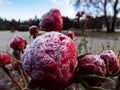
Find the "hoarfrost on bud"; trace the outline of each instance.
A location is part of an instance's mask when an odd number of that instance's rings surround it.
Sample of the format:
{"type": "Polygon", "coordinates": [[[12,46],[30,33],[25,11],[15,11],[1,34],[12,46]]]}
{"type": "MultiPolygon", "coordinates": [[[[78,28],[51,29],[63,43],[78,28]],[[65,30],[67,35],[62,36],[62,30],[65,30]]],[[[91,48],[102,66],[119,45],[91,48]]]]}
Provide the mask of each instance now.
{"type": "Polygon", "coordinates": [[[63,27],[63,21],[60,11],[57,9],[52,9],[44,15],[43,16],[40,22],[39,26],[43,29],[47,30],[48,31],[56,31],[61,32],[61,31],[63,27]]]}
{"type": "Polygon", "coordinates": [[[29,44],[25,50],[23,55],[22,56],[22,64],[24,69],[25,69],[32,79],[38,82],[39,82],[39,86],[48,90],[57,90],[60,88],[62,88],[68,85],[73,77],[74,76],[74,72],[76,68],[77,64],[76,55],[76,51],[74,43],[74,41],[67,36],[61,33],[57,32],[49,32],[37,37],[30,45],[29,44]]]}
{"type": "MultiPolygon", "coordinates": [[[[77,73],[81,75],[97,75],[103,77],[105,77],[106,73],[106,66],[104,62],[100,57],[99,55],[94,55],[90,54],[92,55],[87,55],[81,59],[79,60],[78,67],[77,66],[78,70],[77,73]]],[[[83,81],[85,82],[90,86],[100,86],[102,84],[103,80],[99,78],[95,77],[86,77],[86,79],[85,77],[83,81]]],[[[81,78],[80,76],[79,78],[81,78]]]]}
{"type": "Polygon", "coordinates": [[[110,75],[117,73],[119,70],[120,69],[119,60],[118,56],[111,50],[107,50],[103,51],[101,54],[100,52],[100,56],[104,61],[107,67],[108,70],[109,68],[108,73],[108,74],[112,74],[110,75]]]}
{"type": "Polygon", "coordinates": [[[31,35],[37,35],[39,32],[38,27],[34,25],[33,25],[29,27],[29,31],[31,35]]]}
{"type": "Polygon", "coordinates": [[[16,35],[12,40],[10,44],[10,47],[16,50],[23,50],[25,46],[25,43],[23,39],[18,35],[16,35]]]}
{"type": "Polygon", "coordinates": [[[0,65],[4,65],[10,63],[11,58],[10,57],[7,53],[0,53],[0,65]]]}

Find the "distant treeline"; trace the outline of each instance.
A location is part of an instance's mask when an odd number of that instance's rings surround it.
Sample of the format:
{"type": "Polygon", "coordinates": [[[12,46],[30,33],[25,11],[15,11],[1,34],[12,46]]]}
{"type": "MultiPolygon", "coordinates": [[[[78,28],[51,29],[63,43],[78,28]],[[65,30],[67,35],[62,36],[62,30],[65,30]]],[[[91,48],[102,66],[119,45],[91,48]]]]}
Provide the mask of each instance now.
{"type": "MultiPolygon", "coordinates": [[[[39,25],[40,19],[30,19],[26,21],[22,21],[18,20],[19,21],[13,20],[15,19],[9,20],[0,18],[0,29],[1,31],[6,30],[14,30],[23,31],[27,31],[31,25],[35,25],[39,27],[39,25]]],[[[79,24],[74,24],[74,19],[71,19],[67,17],[62,17],[63,19],[63,30],[67,30],[71,28],[77,28],[81,29],[84,28],[85,21],[83,20],[81,20],[79,24]]],[[[101,18],[94,18],[96,19],[91,19],[88,21],[87,22],[86,27],[89,29],[101,29],[102,27],[102,22],[101,18]]]]}

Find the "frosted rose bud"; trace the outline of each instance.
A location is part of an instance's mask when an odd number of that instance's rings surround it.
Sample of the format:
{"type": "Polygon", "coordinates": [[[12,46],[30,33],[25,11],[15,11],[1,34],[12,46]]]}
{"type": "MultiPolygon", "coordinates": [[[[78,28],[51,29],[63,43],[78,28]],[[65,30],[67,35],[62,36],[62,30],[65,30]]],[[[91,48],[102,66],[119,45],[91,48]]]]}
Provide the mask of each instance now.
{"type": "Polygon", "coordinates": [[[119,59],[117,55],[111,50],[107,50],[103,51],[100,55],[100,57],[104,60],[108,70],[107,69],[108,72],[108,76],[110,74],[114,74],[118,72],[120,68],[119,61],[119,59]]]}
{"type": "Polygon", "coordinates": [[[82,12],[77,12],[76,15],[78,18],[82,17],[85,13],[85,11],[80,11],[82,12]]]}
{"type": "MultiPolygon", "coordinates": [[[[77,73],[80,75],[84,75],[82,76],[89,75],[96,75],[101,77],[105,77],[106,73],[106,66],[103,60],[97,55],[86,55],[86,56],[79,60],[78,66],[77,71],[78,69],[77,73]]],[[[104,80],[105,79],[103,79],[96,77],[88,77],[90,76],[86,77],[82,80],[85,82],[90,86],[97,86],[97,87],[101,86],[101,85],[104,80]]],[[[83,77],[78,77],[81,78],[83,77]]]]}
{"type": "Polygon", "coordinates": [[[14,68],[14,69],[19,70],[20,68],[20,64],[19,63],[15,61],[13,64],[14,68]]]}
{"type": "Polygon", "coordinates": [[[82,17],[82,14],[79,12],[77,12],[76,15],[78,17],[82,17]]]}
{"type": "Polygon", "coordinates": [[[29,27],[29,31],[31,35],[38,35],[39,31],[37,26],[33,25],[29,27]]]}
{"type": "Polygon", "coordinates": [[[74,20],[74,24],[77,24],[75,25],[79,24],[79,18],[75,18],[74,20]]]}
{"type": "Polygon", "coordinates": [[[67,36],[71,38],[72,40],[75,36],[75,35],[73,31],[68,31],[67,36]]]}
{"type": "Polygon", "coordinates": [[[31,44],[27,46],[25,50],[23,55],[22,56],[22,63],[23,67],[26,71],[28,74],[32,79],[33,80],[37,82],[37,86],[39,84],[40,87],[49,90],[58,90],[59,88],[63,88],[67,86],[70,82],[74,75],[74,72],[76,68],[77,64],[76,55],[76,51],[74,41],[67,36],[61,33],[57,32],[49,32],[37,37],[31,44]]]}
{"type": "Polygon", "coordinates": [[[81,11],[81,14],[84,15],[85,13],[85,11],[81,11]]]}
{"type": "Polygon", "coordinates": [[[0,65],[2,65],[9,64],[11,59],[9,55],[6,53],[0,53],[0,65]]]}
{"type": "Polygon", "coordinates": [[[43,29],[47,30],[48,31],[59,31],[60,32],[62,30],[63,26],[63,21],[60,11],[57,9],[51,9],[50,11],[43,16],[40,22],[39,26],[43,29]]]}
{"type": "Polygon", "coordinates": [[[13,39],[10,44],[10,47],[16,50],[23,50],[25,46],[25,42],[24,41],[20,36],[16,35],[13,39]]]}
{"type": "Polygon", "coordinates": [[[20,50],[14,50],[13,53],[14,57],[18,60],[20,60],[20,50]]]}
{"type": "Polygon", "coordinates": [[[87,19],[90,19],[94,17],[92,16],[88,14],[86,15],[87,19]]]}

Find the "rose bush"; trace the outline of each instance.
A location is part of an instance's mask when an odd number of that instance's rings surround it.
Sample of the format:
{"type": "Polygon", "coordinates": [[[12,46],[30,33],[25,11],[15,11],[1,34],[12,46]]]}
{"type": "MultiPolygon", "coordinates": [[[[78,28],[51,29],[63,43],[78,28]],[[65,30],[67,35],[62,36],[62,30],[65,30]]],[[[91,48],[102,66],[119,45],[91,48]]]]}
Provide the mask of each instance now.
{"type": "MultiPolygon", "coordinates": [[[[13,76],[10,74],[12,73],[6,66],[6,64],[10,63],[11,59],[11,58],[8,54],[4,53],[0,53],[0,67],[3,67],[2,68],[15,84],[18,88],[20,90],[26,90],[33,89],[37,88],[39,90],[43,89],[50,90],[62,90],[66,88],[69,85],[73,83],[81,83],[86,89],[91,90],[105,90],[97,87],[100,87],[106,78],[106,77],[119,75],[119,68],[120,70],[119,57],[111,50],[106,50],[97,55],[91,54],[87,54],[79,56],[77,56],[74,40],[75,35],[73,31],[69,31],[66,35],[62,33],[60,33],[62,29],[63,25],[63,22],[60,11],[57,9],[52,9],[42,17],[40,24],[39,22],[40,30],[46,29],[45,30],[50,31],[52,32],[48,32],[42,35],[39,34],[39,31],[37,26],[33,25],[29,27],[29,30],[30,36],[33,36],[33,41],[29,42],[31,39],[29,36],[28,39],[24,40],[19,36],[15,36],[11,42],[10,41],[10,46],[13,50],[12,56],[13,62],[12,61],[13,68],[17,70],[21,76],[22,80],[20,81],[24,82],[21,85],[21,82],[17,82],[13,76]]],[[[84,11],[76,13],[76,17],[75,21],[78,25],[79,19],[85,14],[87,20],[93,17],[89,15],[86,15],[84,11]]],[[[84,30],[83,33],[85,35],[84,30]]],[[[84,39],[85,41],[85,36],[84,39]]]]}

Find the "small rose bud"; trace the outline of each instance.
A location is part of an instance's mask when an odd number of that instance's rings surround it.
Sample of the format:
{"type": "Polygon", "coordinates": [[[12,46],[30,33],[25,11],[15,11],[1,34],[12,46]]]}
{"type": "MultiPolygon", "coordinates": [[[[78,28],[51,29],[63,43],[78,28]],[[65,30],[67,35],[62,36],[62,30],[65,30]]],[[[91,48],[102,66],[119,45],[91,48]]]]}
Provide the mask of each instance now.
{"type": "Polygon", "coordinates": [[[23,50],[25,47],[25,42],[21,37],[17,35],[17,36],[14,37],[10,44],[10,47],[14,49],[15,50],[23,50]]]}
{"type": "Polygon", "coordinates": [[[107,72],[108,75],[113,75],[117,73],[120,69],[119,59],[117,55],[111,50],[107,50],[103,51],[100,55],[100,56],[104,61],[106,65],[107,69],[108,74],[107,72]]]}
{"type": "Polygon", "coordinates": [[[15,61],[13,64],[14,68],[14,69],[19,70],[20,68],[20,64],[19,63],[15,61]]]}
{"type": "Polygon", "coordinates": [[[92,16],[88,14],[87,13],[86,18],[89,19],[93,18],[93,16],[92,16]]]}
{"type": "Polygon", "coordinates": [[[81,14],[84,15],[85,13],[85,11],[81,11],[81,14]]]}
{"type": "Polygon", "coordinates": [[[29,26],[29,30],[30,34],[34,36],[35,37],[38,35],[39,31],[37,26],[33,25],[30,27],[29,26]]]}
{"type": "Polygon", "coordinates": [[[9,64],[11,59],[9,55],[6,53],[0,53],[0,65],[2,65],[9,64]]]}
{"type": "Polygon", "coordinates": [[[80,11],[82,12],[77,12],[76,15],[78,18],[82,17],[85,13],[85,11],[80,11]]]}
{"type": "Polygon", "coordinates": [[[76,15],[78,18],[82,17],[82,14],[79,12],[77,12],[76,15]]]}
{"type": "Polygon", "coordinates": [[[13,53],[14,57],[18,60],[20,60],[20,50],[14,50],[13,53]]]}
{"type": "Polygon", "coordinates": [[[53,9],[51,10],[43,16],[40,22],[39,26],[44,29],[48,31],[56,31],[61,32],[61,31],[63,27],[63,21],[60,11],[57,9],[53,9]]]}
{"type": "Polygon", "coordinates": [[[74,24],[79,24],[79,19],[77,18],[74,19],[74,24]]]}
{"type": "Polygon", "coordinates": [[[72,39],[74,39],[75,35],[73,31],[69,31],[67,34],[67,36],[71,38],[72,39]]]}
{"type": "MultiPolygon", "coordinates": [[[[82,76],[89,75],[96,75],[101,77],[105,77],[106,73],[106,66],[103,60],[97,55],[86,55],[86,56],[79,60],[77,69],[78,71],[77,70],[78,75],[84,75],[82,76]]],[[[82,80],[90,86],[90,87],[93,86],[91,87],[95,86],[97,87],[101,86],[101,85],[104,80],[100,78],[96,77],[90,77],[88,76],[87,78],[87,76],[82,80]]],[[[83,77],[79,77],[77,78],[81,78],[83,77]]]]}

